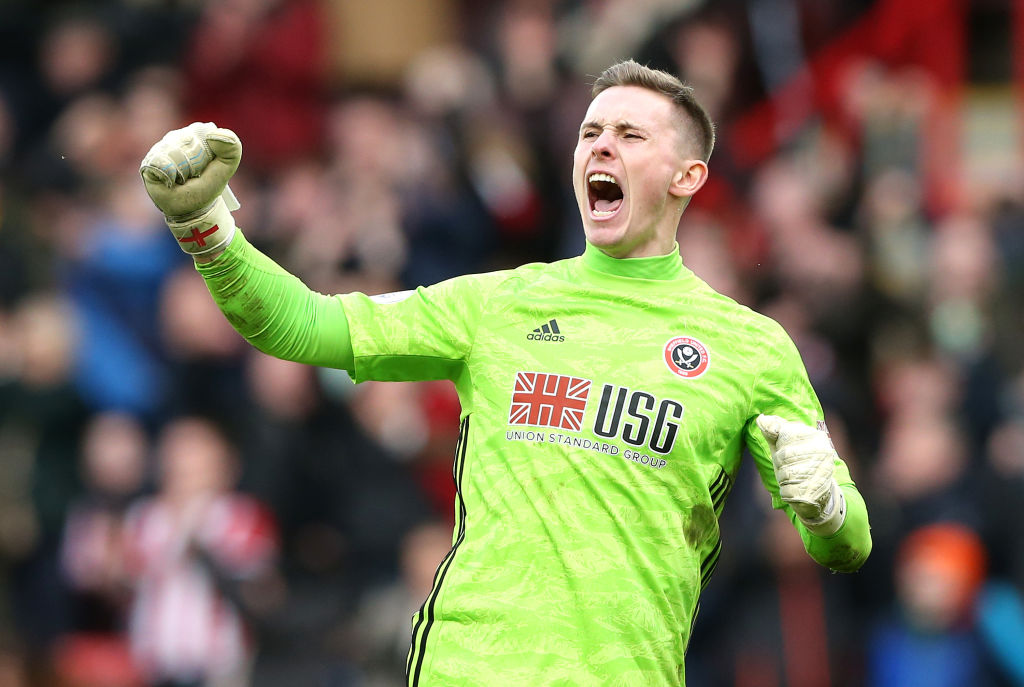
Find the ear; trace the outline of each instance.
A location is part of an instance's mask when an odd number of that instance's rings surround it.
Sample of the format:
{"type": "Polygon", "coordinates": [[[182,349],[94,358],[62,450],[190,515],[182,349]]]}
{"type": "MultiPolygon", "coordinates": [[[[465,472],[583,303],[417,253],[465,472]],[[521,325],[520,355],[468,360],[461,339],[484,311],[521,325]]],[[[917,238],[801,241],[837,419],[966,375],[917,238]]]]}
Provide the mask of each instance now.
{"type": "Polygon", "coordinates": [[[669,188],[669,193],[679,198],[688,198],[697,193],[707,180],[709,174],[707,165],[703,160],[685,160],[681,169],[677,171],[669,188]]]}

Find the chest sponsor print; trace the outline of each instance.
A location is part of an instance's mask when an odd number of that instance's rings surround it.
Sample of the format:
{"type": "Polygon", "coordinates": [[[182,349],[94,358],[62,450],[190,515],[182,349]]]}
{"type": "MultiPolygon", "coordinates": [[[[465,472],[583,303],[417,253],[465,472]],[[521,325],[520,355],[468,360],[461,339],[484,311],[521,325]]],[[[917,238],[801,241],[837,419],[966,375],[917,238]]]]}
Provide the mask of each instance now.
{"type": "Polygon", "coordinates": [[[657,468],[666,466],[665,457],[673,451],[685,409],[681,403],[672,399],[660,399],[648,392],[606,383],[594,395],[596,406],[591,426],[585,425],[586,413],[594,384],[592,380],[566,375],[537,372],[517,372],[513,386],[508,422],[513,428],[506,432],[506,440],[563,444],[613,455],[621,455],[628,460],[657,468]],[[522,428],[550,428],[563,431],[557,432],[528,430],[522,428]]]}
{"type": "Polygon", "coordinates": [[[546,427],[576,431],[581,430],[592,380],[563,375],[533,372],[519,372],[516,376],[509,417],[509,424],[546,427]]]}

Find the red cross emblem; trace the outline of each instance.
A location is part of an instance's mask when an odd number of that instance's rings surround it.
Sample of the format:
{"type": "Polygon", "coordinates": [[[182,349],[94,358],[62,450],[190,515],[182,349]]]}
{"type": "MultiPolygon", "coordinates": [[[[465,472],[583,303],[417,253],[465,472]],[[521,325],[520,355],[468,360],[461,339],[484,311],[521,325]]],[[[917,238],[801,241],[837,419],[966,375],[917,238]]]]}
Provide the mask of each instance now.
{"type": "Polygon", "coordinates": [[[182,243],[194,243],[199,247],[204,247],[207,245],[205,239],[219,230],[219,225],[213,225],[210,229],[200,232],[197,228],[193,227],[190,235],[178,238],[178,241],[182,243]]]}

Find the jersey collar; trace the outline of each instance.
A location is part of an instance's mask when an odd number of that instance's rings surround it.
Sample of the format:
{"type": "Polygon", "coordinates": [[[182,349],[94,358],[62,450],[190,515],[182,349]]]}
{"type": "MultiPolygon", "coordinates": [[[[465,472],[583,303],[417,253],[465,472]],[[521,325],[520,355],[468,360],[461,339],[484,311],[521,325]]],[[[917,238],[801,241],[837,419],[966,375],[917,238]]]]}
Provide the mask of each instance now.
{"type": "Polygon", "coordinates": [[[679,250],[678,243],[674,244],[673,251],[665,255],[649,257],[631,258],[613,258],[588,242],[582,257],[583,265],[592,270],[608,275],[638,279],[666,281],[685,279],[692,273],[683,265],[679,250]]]}

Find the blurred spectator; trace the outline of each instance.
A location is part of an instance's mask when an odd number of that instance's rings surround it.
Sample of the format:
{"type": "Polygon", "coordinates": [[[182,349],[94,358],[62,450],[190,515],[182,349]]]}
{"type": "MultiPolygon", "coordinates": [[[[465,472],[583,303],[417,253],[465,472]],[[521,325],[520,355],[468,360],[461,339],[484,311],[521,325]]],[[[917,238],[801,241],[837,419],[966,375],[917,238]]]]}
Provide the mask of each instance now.
{"type": "Polygon", "coordinates": [[[550,3],[510,2],[497,10],[495,19],[497,38],[497,46],[500,58],[502,88],[519,108],[529,110],[546,105],[553,97],[558,84],[557,61],[558,35],[555,15],[550,3]]]}
{"type": "Polygon", "coordinates": [[[118,410],[153,418],[167,401],[169,380],[157,320],[160,293],[173,269],[182,263],[178,248],[149,207],[144,192],[140,192],[133,172],[108,181],[103,190],[104,202],[96,212],[75,222],[77,255],[68,256],[66,289],[80,323],[81,337],[77,350],[76,383],[84,399],[94,410],[118,410]]]}
{"type": "Polygon", "coordinates": [[[574,11],[566,15],[562,28],[564,57],[571,62],[571,66],[580,74],[597,74],[610,64],[634,54],[654,32],[680,15],[692,11],[697,3],[680,3],[676,0],[647,0],[640,4],[624,0],[614,0],[604,3],[584,3],[570,7],[574,11]]]}
{"type": "Polygon", "coordinates": [[[846,77],[845,106],[850,117],[855,120],[861,129],[863,160],[867,177],[873,179],[889,169],[897,169],[919,174],[924,166],[924,142],[927,112],[935,105],[936,85],[925,71],[913,69],[890,70],[883,64],[875,61],[865,60],[850,67],[846,77]]]}
{"type": "Polygon", "coordinates": [[[735,488],[744,492],[746,512],[723,516],[731,531],[734,544],[739,540],[747,549],[738,553],[740,561],[720,561],[720,569],[702,596],[702,608],[693,651],[688,654],[687,683],[709,687],[855,687],[863,684],[859,648],[853,640],[861,630],[846,579],[830,576],[806,556],[802,541],[783,514],[772,511],[754,470],[741,472],[735,488]]]}
{"type": "Polygon", "coordinates": [[[186,84],[183,96],[187,121],[212,121],[236,131],[245,143],[245,164],[253,170],[272,171],[283,165],[319,151],[323,133],[324,101],[327,75],[326,20],[321,3],[311,0],[214,0],[205,4],[183,54],[186,84]]]}
{"type": "Polygon", "coordinates": [[[342,572],[356,591],[395,568],[397,545],[404,533],[425,515],[423,499],[407,472],[399,465],[401,444],[417,434],[415,424],[405,424],[408,412],[418,412],[415,395],[409,396],[409,403],[381,406],[357,400],[351,407],[339,404],[324,392],[310,367],[279,360],[262,354],[254,354],[247,360],[246,377],[254,404],[247,409],[241,424],[246,461],[242,473],[245,488],[274,506],[294,548],[288,549],[289,558],[309,571],[342,572]],[[364,424],[360,419],[369,414],[386,424],[384,436],[364,424]]]}
{"type": "Polygon", "coordinates": [[[914,687],[918,685],[933,687],[985,687],[996,684],[989,658],[985,652],[974,627],[974,603],[985,577],[985,552],[978,537],[970,530],[957,524],[941,523],[914,530],[901,542],[896,570],[897,604],[892,615],[881,622],[870,637],[867,684],[871,687],[914,687]]]}
{"type": "Polygon", "coordinates": [[[1015,416],[999,425],[991,435],[987,446],[982,493],[986,496],[980,508],[985,518],[985,538],[991,553],[993,569],[1001,577],[1011,579],[1020,589],[1024,591],[1024,506],[1019,497],[1024,486],[1024,419],[1020,416],[1015,416]]]}
{"type": "Polygon", "coordinates": [[[128,516],[126,531],[127,569],[135,588],[129,627],[132,650],[149,685],[245,685],[253,656],[252,622],[275,606],[279,588],[274,567],[278,548],[277,528],[272,515],[260,502],[233,491],[237,467],[235,448],[211,422],[197,417],[186,417],[169,422],[161,431],[156,448],[159,470],[158,493],[134,504],[128,516]]]}
{"type": "Polygon", "coordinates": [[[871,269],[870,275],[874,285],[882,294],[900,305],[910,308],[919,307],[924,299],[927,286],[927,263],[924,258],[930,250],[930,230],[923,212],[919,179],[906,169],[890,168],[870,178],[861,207],[863,228],[868,242],[868,258],[871,269]]]}
{"type": "Polygon", "coordinates": [[[755,208],[771,241],[774,275],[780,287],[799,299],[816,323],[838,327],[842,324],[849,326],[849,317],[861,296],[864,273],[863,259],[855,240],[847,234],[829,225],[825,216],[825,190],[815,170],[801,166],[797,160],[781,158],[762,168],[756,176],[756,184],[752,192],[755,208]]]}
{"type": "Polygon", "coordinates": [[[949,216],[935,228],[935,238],[931,255],[929,301],[932,336],[940,350],[969,363],[981,356],[989,343],[990,333],[988,314],[991,295],[1000,277],[990,228],[980,216],[965,214],[949,216]]]}
{"type": "Polygon", "coordinates": [[[963,491],[967,457],[963,438],[957,431],[951,418],[937,413],[902,413],[887,424],[883,437],[877,469],[880,488],[901,503],[909,524],[914,525],[953,517],[957,511],[969,507],[969,500],[963,491]]]}
{"type": "Polygon", "coordinates": [[[70,687],[135,687],[141,684],[141,677],[131,655],[125,631],[130,597],[129,588],[125,583],[125,563],[123,533],[125,515],[131,500],[141,493],[146,475],[149,443],[143,427],[133,417],[111,413],[94,416],[85,432],[81,455],[81,470],[86,491],[72,506],[65,529],[61,554],[63,572],[70,589],[70,617],[68,632],[55,647],[54,665],[61,684],[70,687]]]}
{"type": "Polygon", "coordinates": [[[486,151],[506,138],[520,138],[519,132],[505,133],[502,129],[517,127],[507,112],[499,111],[496,79],[480,56],[458,46],[447,46],[424,52],[410,66],[404,86],[410,114],[408,128],[410,149],[416,155],[403,180],[405,228],[409,238],[409,254],[415,256],[402,276],[408,286],[430,283],[466,272],[481,271],[487,256],[498,249],[497,235],[503,216],[514,226],[523,221],[529,223],[538,209],[519,157],[529,155],[524,148],[513,153],[497,150],[489,157],[486,151]]]}
{"type": "MultiPolygon", "coordinates": [[[[365,591],[395,576],[400,539],[429,513],[424,497],[388,442],[381,442],[354,417],[354,387],[343,372],[316,374],[315,369],[253,352],[245,357],[243,404],[234,403],[241,455],[241,488],[270,506],[280,522],[282,537],[281,565],[285,583],[279,605],[264,625],[261,635],[260,655],[253,674],[254,685],[288,683],[296,679],[308,684],[329,678],[344,686],[354,679],[345,644],[336,641],[338,627],[344,625],[365,591]]],[[[401,415],[399,408],[378,407],[385,416],[401,415]]],[[[391,435],[404,436],[406,429],[391,422],[391,435]]]]}
{"type": "MultiPolygon", "coordinates": [[[[301,209],[287,196],[281,199],[284,205],[278,217],[292,223],[284,227],[294,232],[291,242],[293,253],[289,261],[317,284],[328,282],[325,276],[344,267],[392,280],[404,268],[407,257],[406,239],[402,230],[402,202],[399,194],[405,178],[417,174],[422,156],[414,156],[402,117],[393,105],[374,98],[353,98],[335,104],[330,112],[327,140],[330,146],[332,166],[326,170],[298,168],[297,172],[312,172],[319,187],[312,198],[315,202],[301,209]]],[[[304,188],[293,183],[285,191],[300,191],[304,188]]]]}
{"type": "Polygon", "coordinates": [[[38,57],[39,89],[29,126],[37,134],[46,130],[65,107],[73,100],[92,91],[111,88],[114,84],[117,61],[118,41],[111,28],[100,16],[84,11],[78,11],[56,18],[46,30],[40,42],[38,57]]]}
{"type": "Polygon", "coordinates": [[[680,227],[677,237],[681,254],[685,256],[687,267],[716,290],[740,302],[750,302],[751,296],[741,278],[739,271],[726,243],[727,239],[722,226],[710,214],[696,211],[685,225],[680,227]]]}
{"type": "Polygon", "coordinates": [[[977,607],[978,625],[979,632],[998,672],[1008,683],[1018,687],[1024,684],[1024,598],[1019,587],[1007,582],[997,580],[987,584],[981,593],[977,607]]]}
{"type": "Polygon", "coordinates": [[[76,632],[116,634],[123,631],[129,598],[124,584],[125,566],[122,533],[125,515],[132,500],[140,496],[145,484],[149,454],[149,440],[142,425],[131,416],[109,413],[93,416],[85,432],[80,460],[85,492],[71,507],[65,529],[61,555],[63,571],[73,591],[73,599],[71,629],[76,632]]]}
{"type": "Polygon", "coordinates": [[[682,23],[671,36],[668,47],[680,77],[693,87],[698,98],[715,122],[721,122],[728,116],[733,97],[741,55],[741,47],[736,25],[721,18],[717,19],[709,18],[682,23]]]}
{"type": "Polygon", "coordinates": [[[164,406],[174,413],[183,413],[192,408],[203,407],[210,416],[226,422],[234,422],[238,412],[238,399],[244,394],[242,364],[246,350],[244,341],[220,314],[201,279],[191,264],[183,264],[168,275],[158,296],[158,327],[159,341],[170,379],[164,406]]]}
{"type": "Polygon", "coordinates": [[[350,625],[345,628],[346,650],[365,671],[364,687],[399,687],[405,683],[404,679],[409,646],[410,620],[415,612],[422,606],[430,591],[434,575],[441,561],[452,546],[451,525],[442,521],[427,521],[410,531],[401,541],[399,579],[384,585],[378,585],[367,594],[352,616],[350,625]]]}
{"type": "Polygon", "coordinates": [[[80,490],[76,459],[80,435],[89,416],[69,377],[76,343],[75,324],[66,303],[55,295],[38,293],[22,301],[9,321],[7,334],[12,338],[7,374],[0,382],[0,470],[4,474],[2,506],[0,510],[0,550],[10,563],[7,592],[15,628],[28,649],[32,670],[49,665],[47,652],[68,623],[67,593],[59,573],[60,541],[67,509],[80,490]]]}
{"type": "Polygon", "coordinates": [[[120,118],[119,136],[122,137],[126,169],[133,169],[139,153],[146,150],[169,130],[176,127],[182,121],[181,102],[182,77],[176,70],[166,67],[153,66],[138,69],[127,78],[120,98],[122,114],[120,118]]]}

